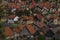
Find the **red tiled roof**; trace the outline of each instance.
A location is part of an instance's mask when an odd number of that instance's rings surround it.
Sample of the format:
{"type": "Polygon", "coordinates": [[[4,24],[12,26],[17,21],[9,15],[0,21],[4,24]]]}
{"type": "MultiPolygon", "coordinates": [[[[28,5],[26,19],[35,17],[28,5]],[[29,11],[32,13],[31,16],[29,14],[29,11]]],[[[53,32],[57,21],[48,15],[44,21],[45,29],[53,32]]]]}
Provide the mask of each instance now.
{"type": "Polygon", "coordinates": [[[33,5],[35,5],[37,4],[33,1],[32,0],[31,5],[35,6],[33,5]]]}
{"type": "Polygon", "coordinates": [[[49,2],[45,2],[44,5],[44,7],[49,8],[50,8],[50,3],[49,2]]]}
{"type": "Polygon", "coordinates": [[[27,16],[21,16],[25,19],[29,19],[29,17],[27,16]]]}
{"type": "Polygon", "coordinates": [[[29,16],[22,16],[24,19],[28,19],[32,21],[34,20],[32,16],[28,17],[29,16]]]}
{"type": "Polygon", "coordinates": [[[20,25],[19,28],[20,32],[21,31],[26,27],[31,34],[34,34],[36,31],[33,27],[32,25],[25,25],[27,26],[23,25],[20,25]]]}
{"type": "Polygon", "coordinates": [[[14,32],[19,33],[19,29],[17,28],[13,28],[13,30],[14,32]]]}
{"type": "Polygon", "coordinates": [[[33,34],[37,31],[32,27],[34,26],[30,25],[26,24],[27,25],[21,25],[17,28],[13,28],[13,31],[12,33],[12,30],[8,27],[3,28],[5,29],[4,35],[5,34],[7,36],[12,36],[13,35],[13,32],[20,33],[18,32],[20,32],[26,27],[29,33],[30,32],[32,34],[33,34]]]}
{"type": "Polygon", "coordinates": [[[7,36],[12,36],[13,34],[12,30],[8,27],[5,27],[4,30],[5,30],[4,35],[7,36]]]}
{"type": "Polygon", "coordinates": [[[43,18],[43,16],[39,14],[37,14],[37,17],[39,20],[43,18]]]}
{"type": "Polygon", "coordinates": [[[21,25],[18,27],[21,32],[24,28],[25,26],[25,25],[21,25]]]}
{"type": "Polygon", "coordinates": [[[56,15],[56,16],[53,15],[49,18],[53,18],[55,19],[58,18],[56,19],[60,18],[56,15]]]}
{"type": "Polygon", "coordinates": [[[17,9],[19,9],[19,6],[17,5],[14,7],[17,9]]]}
{"type": "Polygon", "coordinates": [[[13,18],[11,19],[15,18],[15,15],[9,15],[8,18],[13,18]]]}
{"type": "Polygon", "coordinates": [[[36,31],[33,27],[32,25],[26,25],[26,27],[31,34],[34,34],[36,31]]]}
{"type": "Polygon", "coordinates": [[[12,8],[16,7],[15,6],[15,4],[13,3],[8,3],[8,6],[12,8]]]}
{"type": "Polygon", "coordinates": [[[31,17],[30,15],[29,20],[33,21],[34,20],[32,16],[31,17]]]}

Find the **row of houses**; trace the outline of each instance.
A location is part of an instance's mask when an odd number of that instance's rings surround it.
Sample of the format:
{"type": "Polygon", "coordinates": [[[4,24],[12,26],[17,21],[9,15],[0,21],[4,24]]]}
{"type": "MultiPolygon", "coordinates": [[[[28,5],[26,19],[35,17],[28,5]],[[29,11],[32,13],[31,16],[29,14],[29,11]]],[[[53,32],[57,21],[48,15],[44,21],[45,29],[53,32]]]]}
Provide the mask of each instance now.
{"type": "MultiPolygon", "coordinates": [[[[28,36],[31,37],[29,36],[34,36],[37,30],[31,25],[20,25],[19,27],[15,28],[12,29],[8,27],[4,27],[5,33],[4,31],[4,35],[8,38],[10,37],[11,39],[12,35],[13,37],[15,33],[16,37],[20,37],[18,36],[24,37],[24,35],[28,36]]],[[[40,32],[39,31],[39,33],[40,33],[40,32]]],[[[42,33],[43,33],[43,32],[42,31],[42,33]]]]}
{"type": "MultiPolygon", "coordinates": [[[[28,3],[27,4],[25,2],[20,2],[19,0],[16,1],[14,0],[7,0],[7,1],[11,1],[11,2],[7,2],[7,4],[6,4],[6,9],[5,9],[8,12],[6,17],[7,17],[7,20],[6,21],[8,22],[5,25],[3,25],[4,31],[3,34],[6,36],[6,39],[10,40],[9,39],[12,39],[12,40],[16,38],[18,39],[19,36],[21,38],[21,37],[24,37],[22,39],[25,40],[28,37],[28,40],[30,36],[31,38],[37,38],[41,34],[42,36],[45,36],[46,33],[47,33],[47,31],[49,31],[51,29],[51,30],[54,30],[53,32],[55,31],[54,28],[56,28],[60,26],[60,24],[58,20],[60,20],[59,11],[57,10],[58,9],[56,3],[53,3],[54,5],[52,5],[49,2],[42,2],[40,3],[40,2],[37,3],[33,1],[29,4],[28,3]],[[16,16],[19,16],[19,20],[16,21],[15,23],[14,19],[16,16]],[[13,24],[20,24],[16,26],[16,25],[12,26],[13,24]],[[17,2],[16,4],[13,1],[17,2]],[[29,7],[32,6],[32,7],[29,7]],[[25,10],[25,9],[27,9],[25,10]],[[18,11],[16,12],[16,11],[18,11]],[[30,14],[30,13],[32,13],[30,14]],[[45,15],[45,14],[47,14],[45,15]],[[18,1],[18,2],[17,1],[18,1]],[[20,3],[19,2],[20,2],[20,3]],[[20,7],[21,6],[21,7],[20,7]],[[35,7],[35,8],[34,7],[35,7]],[[33,9],[34,8],[34,9],[33,9]],[[32,10],[31,9],[32,9],[32,10]],[[50,12],[51,12],[51,13],[50,12]]],[[[51,33],[49,34],[49,37],[51,33]]],[[[55,33],[57,33],[55,32],[55,33]]],[[[24,0],[23,0],[24,1],[24,0]]],[[[42,1],[42,0],[41,0],[42,1]]],[[[34,40],[35,40],[35,39],[34,40]]],[[[36,40],[37,40],[37,39],[36,40]]]]}

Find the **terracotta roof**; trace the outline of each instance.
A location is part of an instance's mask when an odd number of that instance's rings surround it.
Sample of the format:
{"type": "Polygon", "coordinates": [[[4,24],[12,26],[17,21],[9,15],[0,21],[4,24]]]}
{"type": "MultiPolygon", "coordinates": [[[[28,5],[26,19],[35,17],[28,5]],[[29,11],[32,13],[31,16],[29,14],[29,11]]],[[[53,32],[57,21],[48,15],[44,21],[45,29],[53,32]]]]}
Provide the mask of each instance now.
{"type": "Polygon", "coordinates": [[[17,28],[13,28],[13,30],[14,32],[19,33],[19,29],[17,28]]]}
{"type": "Polygon", "coordinates": [[[58,19],[59,18],[56,14],[56,16],[52,15],[50,18],[58,19]]]}
{"type": "Polygon", "coordinates": [[[13,18],[11,19],[15,18],[15,15],[9,15],[8,18],[13,18]]]}
{"type": "Polygon", "coordinates": [[[39,14],[37,14],[37,17],[39,20],[43,18],[43,16],[39,14]]]}
{"type": "Polygon", "coordinates": [[[21,25],[18,27],[21,32],[24,28],[25,26],[25,25],[21,25]]]}
{"type": "Polygon", "coordinates": [[[33,27],[32,25],[20,25],[19,28],[20,32],[26,27],[31,34],[34,34],[36,31],[33,27]]]}
{"type": "Polygon", "coordinates": [[[36,31],[33,27],[32,25],[26,25],[26,27],[31,34],[34,34],[36,31]]]}
{"type": "Polygon", "coordinates": [[[27,16],[21,16],[25,19],[29,19],[29,17],[27,16]]]}
{"type": "Polygon", "coordinates": [[[4,30],[5,30],[4,35],[7,36],[12,36],[13,34],[12,30],[8,27],[5,27],[4,30]]]}
{"type": "Polygon", "coordinates": [[[17,9],[19,9],[19,6],[17,5],[14,7],[17,9]]]}
{"type": "Polygon", "coordinates": [[[29,33],[30,32],[32,34],[34,34],[36,31],[32,25],[25,24],[27,25],[23,24],[25,25],[21,25],[17,28],[13,28],[13,32],[12,33],[12,30],[8,27],[3,28],[5,29],[4,35],[5,34],[7,36],[12,36],[14,31],[15,32],[19,33],[20,32],[26,27],[29,33]]]}
{"type": "Polygon", "coordinates": [[[45,2],[44,5],[44,7],[49,8],[51,7],[49,2],[45,2]]]}
{"type": "Polygon", "coordinates": [[[34,20],[32,16],[28,17],[29,16],[22,16],[24,19],[28,19],[32,21],[34,20]]]}
{"type": "Polygon", "coordinates": [[[31,5],[35,6],[33,5],[35,5],[37,4],[33,1],[32,0],[31,5]]]}
{"type": "Polygon", "coordinates": [[[15,6],[15,4],[13,3],[8,3],[8,6],[12,8],[16,7],[15,6]]]}
{"type": "Polygon", "coordinates": [[[34,21],[34,19],[31,15],[29,18],[29,20],[34,21]]]}

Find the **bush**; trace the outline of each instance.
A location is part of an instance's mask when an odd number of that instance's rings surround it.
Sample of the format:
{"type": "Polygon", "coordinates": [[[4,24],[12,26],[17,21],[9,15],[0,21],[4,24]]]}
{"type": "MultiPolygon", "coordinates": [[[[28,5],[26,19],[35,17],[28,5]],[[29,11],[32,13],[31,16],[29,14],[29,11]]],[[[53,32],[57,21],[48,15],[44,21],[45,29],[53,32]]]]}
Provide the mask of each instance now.
{"type": "Polygon", "coordinates": [[[39,35],[38,38],[38,40],[45,40],[45,37],[43,35],[39,35]]]}

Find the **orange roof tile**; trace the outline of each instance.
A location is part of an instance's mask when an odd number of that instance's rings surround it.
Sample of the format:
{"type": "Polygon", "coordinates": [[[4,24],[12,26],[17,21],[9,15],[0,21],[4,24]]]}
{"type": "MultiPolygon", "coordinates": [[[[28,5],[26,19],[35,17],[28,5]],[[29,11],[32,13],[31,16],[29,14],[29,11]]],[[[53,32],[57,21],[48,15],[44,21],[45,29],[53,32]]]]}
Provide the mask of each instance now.
{"type": "Polygon", "coordinates": [[[8,18],[15,18],[15,15],[9,15],[8,18]]]}
{"type": "Polygon", "coordinates": [[[19,9],[19,6],[17,5],[14,7],[17,9],[19,9]]]}
{"type": "Polygon", "coordinates": [[[31,17],[30,15],[29,20],[33,21],[34,20],[32,16],[31,17]]]}
{"type": "Polygon", "coordinates": [[[13,30],[14,32],[19,33],[19,29],[17,28],[13,28],[13,30]]]}
{"type": "Polygon", "coordinates": [[[27,16],[21,16],[25,19],[29,19],[29,17],[27,16]]]}
{"type": "Polygon", "coordinates": [[[37,18],[40,20],[44,17],[40,14],[37,14],[37,18]]]}
{"type": "Polygon", "coordinates": [[[44,5],[44,7],[49,8],[51,7],[49,2],[45,2],[44,5]]]}
{"type": "Polygon", "coordinates": [[[25,25],[21,25],[18,27],[21,32],[24,28],[25,26],[25,25]]]}
{"type": "Polygon", "coordinates": [[[26,25],[26,27],[31,34],[34,34],[36,31],[33,27],[32,25],[26,25]]]}
{"type": "Polygon", "coordinates": [[[5,30],[4,35],[7,36],[12,36],[13,34],[12,30],[8,27],[5,27],[4,30],[5,30]]]}
{"type": "Polygon", "coordinates": [[[50,18],[58,19],[59,18],[56,14],[56,16],[52,15],[50,18]]]}

